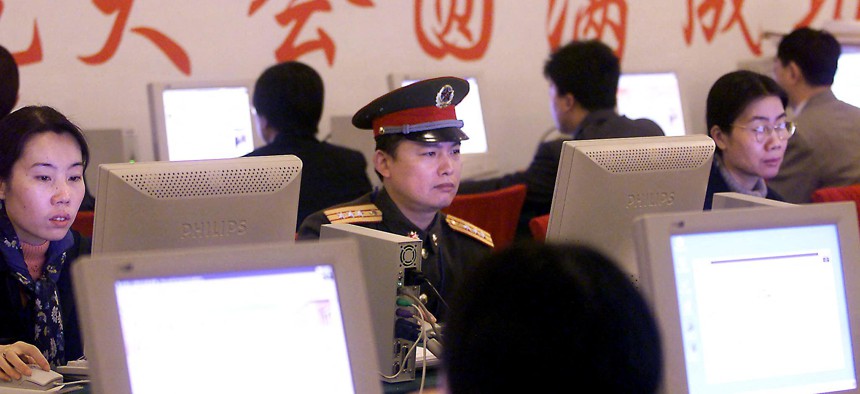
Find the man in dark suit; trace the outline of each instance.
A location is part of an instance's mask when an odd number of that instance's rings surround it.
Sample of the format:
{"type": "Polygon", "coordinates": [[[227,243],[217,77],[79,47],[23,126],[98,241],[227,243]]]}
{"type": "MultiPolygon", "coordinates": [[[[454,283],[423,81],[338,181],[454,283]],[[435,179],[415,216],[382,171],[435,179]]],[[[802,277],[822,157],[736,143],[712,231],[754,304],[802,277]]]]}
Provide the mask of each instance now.
{"type": "Polygon", "coordinates": [[[839,42],[830,33],[806,28],[800,28],[785,36],[779,44],[774,65],[775,79],[787,93],[792,111],[790,115],[798,130],[788,142],[781,168],[776,176],[767,182],[767,186],[774,189],[790,203],[805,203],[811,201],[811,195],[817,188],[843,186],[860,183],[860,109],[837,99],[831,90],[841,51],[839,42]]]}
{"type": "Polygon", "coordinates": [[[493,179],[461,183],[459,194],[467,194],[496,190],[516,184],[526,184],[527,193],[518,228],[518,237],[529,236],[528,222],[533,217],[548,214],[550,210],[563,142],[567,140],[581,140],[607,138],[662,136],[663,132],[657,124],[647,119],[632,120],[615,113],[616,95],[620,73],[619,60],[608,46],[596,40],[575,41],[561,47],[552,54],[544,67],[544,74],[549,83],[550,108],[558,129],[565,137],[546,142],[540,144],[529,167],[524,170],[493,179]]]}
{"type": "Polygon", "coordinates": [[[311,213],[336,204],[352,200],[370,191],[371,185],[365,171],[366,161],[360,152],[319,141],[316,136],[324,102],[324,88],[322,79],[316,71],[303,63],[292,61],[275,65],[267,69],[256,81],[253,100],[262,134],[268,145],[251,152],[246,156],[282,155],[289,154],[298,156],[303,162],[298,209],[297,226],[311,213]]]}

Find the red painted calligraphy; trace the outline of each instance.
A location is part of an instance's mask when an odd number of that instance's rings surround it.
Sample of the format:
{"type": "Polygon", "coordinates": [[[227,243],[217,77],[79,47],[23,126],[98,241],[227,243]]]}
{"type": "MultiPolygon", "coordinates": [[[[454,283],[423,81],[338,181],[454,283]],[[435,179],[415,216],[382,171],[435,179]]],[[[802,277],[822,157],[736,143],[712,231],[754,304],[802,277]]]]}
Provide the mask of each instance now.
{"type": "MultiPolygon", "coordinates": [[[[93,0],[93,4],[105,15],[116,14],[116,18],[108,38],[100,51],[92,55],[78,57],[82,62],[89,64],[103,64],[112,58],[118,49],[129,17],[134,0],[93,0]]],[[[173,40],[157,30],[147,27],[135,27],[129,31],[142,36],[151,42],[163,52],[174,65],[178,69],[186,75],[190,75],[191,71],[190,60],[185,50],[173,40]]]]}
{"type": "MultiPolygon", "coordinates": [[[[275,52],[275,57],[279,62],[295,60],[304,55],[316,51],[323,51],[329,65],[333,64],[337,46],[327,32],[321,28],[316,29],[317,37],[313,39],[299,42],[299,35],[311,17],[315,13],[331,12],[332,8],[329,0],[318,0],[304,1],[290,0],[286,8],[275,16],[275,19],[280,26],[285,27],[290,26],[287,37],[275,52]]],[[[254,15],[268,0],[253,0],[249,7],[248,16],[254,15]]],[[[351,4],[361,7],[374,7],[373,0],[346,0],[351,4]]]]}
{"type": "Polygon", "coordinates": [[[611,47],[619,58],[623,57],[626,40],[627,4],[625,0],[589,0],[586,6],[578,8],[575,14],[568,12],[571,6],[570,0],[550,0],[547,21],[548,41],[551,49],[555,49],[569,40],[596,39],[605,43],[611,47]]]}
{"type": "Polygon", "coordinates": [[[463,60],[476,60],[482,58],[486,51],[491,39],[491,30],[493,22],[493,0],[415,0],[415,27],[418,40],[424,52],[438,60],[448,54],[463,60]]]}
{"type": "MultiPolygon", "coordinates": [[[[804,18],[795,25],[796,28],[809,26],[819,14],[827,1],[825,0],[811,0],[809,11],[804,18]]],[[[834,5],[833,20],[842,20],[843,0],[834,0],[834,5]]],[[[860,3],[858,3],[854,17],[856,20],[860,20],[860,3]]]]}
{"type": "Polygon", "coordinates": [[[683,29],[685,41],[687,46],[691,46],[696,22],[698,20],[705,38],[706,42],[711,43],[717,33],[724,33],[736,26],[740,29],[742,35],[748,47],[753,54],[757,55],[761,55],[761,37],[757,41],[753,38],[742,12],[743,5],[745,0],[730,0],[733,10],[724,25],[720,28],[720,23],[722,19],[724,8],[727,4],[727,0],[701,0],[697,7],[694,3],[694,0],[687,0],[687,24],[683,29]]]}
{"type": "MultiPolygon", "coordinates": [[[[28,48],[22,51],[13,52],[9,49],[18,65],[23,66],[29,64],[39,63],[43,59],[43,55],[40,35],[39,34],[38,25],[36,21],[34,21],[33,28],[33,37],[28,48]]],[[[0,0],[0,18],[3,15],[4,5],[2,0],[0,0]]]]}

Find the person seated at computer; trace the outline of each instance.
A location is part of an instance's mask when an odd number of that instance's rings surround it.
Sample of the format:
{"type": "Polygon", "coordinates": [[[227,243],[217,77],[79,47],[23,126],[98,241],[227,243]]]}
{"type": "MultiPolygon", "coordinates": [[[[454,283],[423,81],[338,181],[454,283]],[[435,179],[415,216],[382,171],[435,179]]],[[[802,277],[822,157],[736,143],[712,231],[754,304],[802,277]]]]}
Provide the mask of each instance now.
{"type": "Polygon", "coordinates": [[[18,100],[19,86],[19,73],[17,64],[14,59],[13,55],[4,47],[0,44],[0,118],[2,118],[11,112],[18,100]]]}
{"type": "Polygon", "coordinates": [[[601,393],[654,393],[660,381],[662,368],[661,341],[656,323],[647,304],[623,272],[601,254],[583,246],[522,243],[495,254],[483,262],[467,277],[451,302],[452,311],[443,333],[443,369],[448,393],[510,393],[512,386],[536,393],[560,392],[563,387],[586,387],[601,393]]]}
{"type": "Polygon", "coordinates": [[[287,155],[297,155],[303,162],[297,220],[297,227],[309,214],[336,204],[352,200],[371,191],[372,187],[366,173],[367,162],[361,152],[319,141],[316,137],[324,103],[324,89],[323,80],[313,68],[300,62],[290,61],[271,66],[262,73],[255,83],[253,101],[262,135],[268,145],[255,150],[246,156],[287,155]]]}
{"type": "Polygon", "coordinates": [[[773,177],[777,174],[785,152],[787,141],[794,133],[795,125],[787,121],[785,108],[788,102],[786,94],[774,80],[766,76],[749,71],[735,71],[724,75],[718,79],[710,89],[706,104],[706,119],[710,137],[715,141],[716,149],[704,204],[705,211],[711,209],[714,192],[735,192],[782,201],[782,197],[767,187],[765,180],[773,177]]]}
{"type": "MultiPolygon", "coordinates": [[[[431,285],[441,293],[443,300],[449,296],[470,266],[491,252],[492,238],[488,233],[475,226],[439,211],[450,204],[457,192],[462,164],[460,160],[460,142],[468,138],[461,129],[463,122],[457,119],[454,108],[468,92],[468,82],[459,78],[447,77],[420,81],[381,96],[357,112],[353,118],[353,124],[360,129],[372,129],[376,144],[374,163],[375,169],[382,182],[382,187],[355,200],[309,215],[299,228],[298,240],[319,239],[321,226],[328,223],[349,223],[387,232],[419,239],[423,242],[422,259],[422,271],[431,285]]],[[[422,285],[422,291],[428,298],[428,308],[435,314],[445,313],[432,289],[422,285]]]]}
{"type": "Polygon", "coordinates": [[[71,284],[71,264],[80,254],[89,254],[91,243],[70,228],[75,218],[85,190],[83,175],[89,155],[85,139],[80,129],[59,112],[50,107],[28,106],[14,112],[0,120],[0,205],[0,314],[0,379],[7,380],[30,374],[31,370],[25,364],[36,364],[46,371],[50,365],[62,365],[83,355],[83,350],[71,284]]]}
{"type": "Polygon", "coordinates": [[[549,214],[552,201],[563,141],[630,137],[663,136],[663,130],[654,122],[647,119],[632,120],[618,114],[615,110],[617,100],[616,95],[620,73],[620,63],[610,47],[596,40],[570,42],[553,52],[545,64],[543,72],[549,83],[550,109],[557,128],[564,137],[540,143],[530,165],[526,170],[487,180],[462,182],[459,194],[469,194],[496,190],[518,184],[526,185],[527,193],[517,230],[518,238],[531,237],[528,224],[533,217],[549,214]]]}

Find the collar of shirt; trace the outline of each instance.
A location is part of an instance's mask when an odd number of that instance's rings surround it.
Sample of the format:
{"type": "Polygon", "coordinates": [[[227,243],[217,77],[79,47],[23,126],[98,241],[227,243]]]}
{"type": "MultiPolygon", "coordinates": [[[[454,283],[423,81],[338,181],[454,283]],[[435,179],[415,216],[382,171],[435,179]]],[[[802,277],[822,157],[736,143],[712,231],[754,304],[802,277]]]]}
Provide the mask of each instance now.
{"type": "Polygon", "coordinates": [[[610,119],[618,116],[614,109],[602,109],[589,112],[580,124],[576,129],[572,135],[573,139],[577,139],[581,132],[586,129],[592,126],[601,124],[610,119]]]}

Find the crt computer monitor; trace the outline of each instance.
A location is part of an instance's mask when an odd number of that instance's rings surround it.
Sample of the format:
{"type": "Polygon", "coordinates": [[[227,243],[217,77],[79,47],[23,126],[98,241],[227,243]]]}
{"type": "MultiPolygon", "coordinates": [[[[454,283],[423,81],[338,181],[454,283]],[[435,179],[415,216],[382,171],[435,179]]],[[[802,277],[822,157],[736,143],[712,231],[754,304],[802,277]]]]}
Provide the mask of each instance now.
{"type": "Polygon", "coordinates": [[[158,160],[195,160],[239,157],[264,144],[259,132],[252,104],[253,80],[243,81],[191,81],[167,83],[152,83],[148,85],[149,103],[155,146],[155,155],[158,160]]]}
{"type": "Polygon", "coordinates": [[[619,79],[617,97],[618,113],[632,119],[647,118],[658,124],[666,136],[681,136],[686,134],[682,102],[678,79],[674,72],[660,72],[656,73],[626,73],[621,75],[619,79]]]}
{"type": "Polygon", "coordinates": [[[295,155],[280,155],[212,160],[110,164],[100,166],[94,218],[93,253],[179,248],[220,244],[237,244],[263,242],[292,241],[295,235],[302,163],[295,155]]]}
{"type": "Polygon", "coordinates": [[[847,46],[843,45],[843,52],[839,59],[837,71],[832,88],[834,95],[839,99],[856,107],[860,107],[860,46],[847,46]]]}
{"type": "MultiPolygon", "coordinates": [[[[461,150],[463,165],[462,179],[471,179],[490,175],[498,171],[497,165],[489,149],[481,99],[478,77],[474,75],[461,76],[469,83],[469,92],[456,108],[457,119],[464,121],[463,131],[470,139],[461,142],[461,150]]],[[[420,77],[413,75],[393,75],[389,77],[392,90],[429,78],[420,77]]]]}
{"type": "Polygon", "coordinates": [[[83,258],[73,266],[75,292],[94,392],[118,394],[173,393],[381,393],[381,387],[375,366],[375,350],[363,275],[358,258],[358,248],[350,239],[315,243],[283,243],[108,254],[83,258]]]}
{"type": "Polygon", "coordinates": [[[712,210],[757,207],[789,207],[796,206],[796,204],[780,201],[734,192],[722,192],[718,193],[714,193],[712,203],[712,210]]]}
{"type": "Polygon", "coordinates": [[[857,392],[857,366],[860,329],[860,252],[856,209],[851,202],[789,206],[646,215],[636,220],[635,229],[637,247],[640,252],[640,286],[649,301],[661,331],[665,366],[662,393],[786,393],[857,392]]]}
{"type": "Polygon", "coordinates": [[[637,264],[630,225],[635,217],[648,212],[702,210],[714,151],[714,141],[703,134],[673,137],[642,137],[572,141],[565,142],[562,148],[546,237],[546,242],[580,242],[595,248],[610,257],[635,280],[637,273],[637,264]]]}

